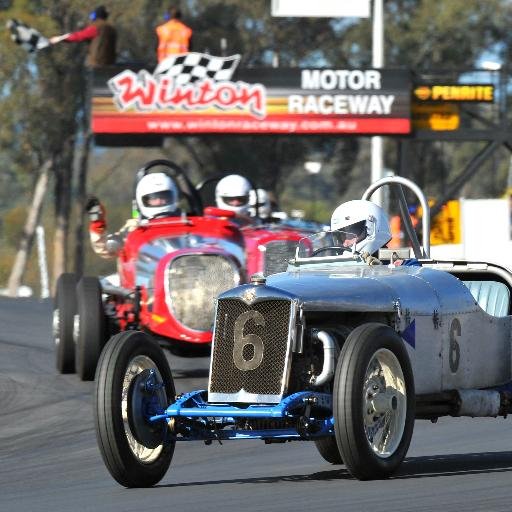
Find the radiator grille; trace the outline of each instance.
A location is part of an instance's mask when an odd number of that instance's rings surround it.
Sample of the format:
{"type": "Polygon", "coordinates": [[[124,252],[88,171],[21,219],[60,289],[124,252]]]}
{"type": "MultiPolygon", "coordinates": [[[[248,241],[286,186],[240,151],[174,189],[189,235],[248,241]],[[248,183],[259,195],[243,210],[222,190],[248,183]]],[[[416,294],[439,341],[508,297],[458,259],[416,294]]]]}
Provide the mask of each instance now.
{"type": "Polygon", "coordinates": [[[277,241],[272,241],[265,245],[266,249],[265,253],[264,274],[266,276],[280,272],[283,272],[287,270],[288,261],[294,257],[298,241],[282,240],[275,240],[277,241]]]}
{"type": "Polygon", "coordinates": [[[233,263],[223,256],[215,254],[205,254],[201,255],[185,255],[172,260],[167,270],[167,291],[168,305],[173,315],[180,323],[189,328],[200,331],[206,331],[211,330],[213,323],[213,311],[216,297],[221,293],[239,284],[240,276],[233,263]]]}
{"type": "Polygon", "coordinates": [[[256,303],[250,306],[238,299],[223,299],[218,301],[210,380],[209,392],[220,395],[233,395],[228,398],[234,402],[242,402],[247,393],[261,395],[280,397],[284,391],[284,378],[287,366],[291,304],[289,300],[269,300],[256,303]],[[255,358],[256,352],[253,335],[261,340],[263,349],[261,363],[253,369],[242,369],[236,362],[236,352],[241,351],[243,361],[255,358]]]}

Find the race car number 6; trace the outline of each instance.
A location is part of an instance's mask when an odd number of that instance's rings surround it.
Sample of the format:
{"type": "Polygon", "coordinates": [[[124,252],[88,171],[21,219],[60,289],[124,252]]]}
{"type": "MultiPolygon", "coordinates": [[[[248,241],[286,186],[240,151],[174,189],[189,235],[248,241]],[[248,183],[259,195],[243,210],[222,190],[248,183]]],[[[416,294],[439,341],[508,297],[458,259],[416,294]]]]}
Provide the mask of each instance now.
{"type": "Polygon", "coordinates": [[[263,340],[255,334],[248,334],[244,335],[244,327],[251,318],[257,326],[265,327],[265,321],[263,315],[257,311],[251,310],[240,314],[235,322],[234,329],[234,337],[233,360],[236,367],[241,371],[253,370],[259,367],[263,359],[264,351],[264,347],[263,340]],[[252,358],[248,359],[244,358],[244,348],[248,345],[252,345],[253,349],[253,353],[252,358]]]}
{"type": "Polygon", "coordinates": [[[451,372],[454,373],[458,371],[460,360],[460,346],[457,341],[456,336],[461,337],[461,326],[460,321],[456,318],[454,318],[450,326],[450,344],[449,363],[451,372]]]}

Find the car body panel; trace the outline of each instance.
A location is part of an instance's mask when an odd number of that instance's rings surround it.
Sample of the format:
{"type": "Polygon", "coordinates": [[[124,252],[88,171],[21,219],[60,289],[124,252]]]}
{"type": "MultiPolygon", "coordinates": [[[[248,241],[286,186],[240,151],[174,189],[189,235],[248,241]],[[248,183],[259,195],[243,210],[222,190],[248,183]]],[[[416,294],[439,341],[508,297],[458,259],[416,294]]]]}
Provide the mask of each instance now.
{"type": "MultiPolygon", "coordinates": [[[[214,217],[184,217],[158,218],[143,222],[135,229],[127,234],[123,248],[118,258],[119,287],[126,290],[141,289],[141,297],[139,316],[140,326],[161,338],[165,338],[195,344],[211,343],[213,318],[213,299],[217,292],[237,285],[245,281],[246,275],[243,267],[245,262],[244,241],[238,227],[228,220],[214,217]],[[197,279],[201,272],[191,264],[186,266],[190,267],[181,281],[186,278],[191,285],[187,297],[182,297],[181,317],[170,299],[169,269],[176,267],[181,258],[187,258],[190,263],[194,260],[211,261],[215,258],[233,272],[233,279],[229,280],[227,275],[219,275],[218,280],[224,279],[228,284],[221,289],[215,289],[216,281],[197,283],[197,279]],[[209,293],[213,296],[208,301],[209,307],[199,307],[200,313],[197,322],[191,321],[192,327],[185,320],[194,320],[193,302],[199,286],[205,293],[209,293]]],[[[119,323],[123,330],[129,324],[122,318],[129,314],[133,314],[134,306],[124,303],[118,306],[119,323]]],[[[182,288],[182,295],[186,292],[182,288]]]]}
{"type": "Polygon", "coordinates": [[[395,313],[395,329],[402,334],[414,321],[414,345],[406,343],[414,371],[417,393],[432,393],[455,388],[481,388],[503,383],[511,379],[510,337],[511,317],[498,318],[489,315],[479,307],[468,288],[456,277],[449,273],[426,267],[371,267],[366,265],[328,264],[309,265],[306,269],[294,269],[291,265],[289,272],[270,276],[267,281],[269,286],[288,292],[300,302],[305,312],[325,311],[330,312],[343,311],[356,312],[395,313]],[[453,355],[456,349],[461,355],[453,355]],[[460,348],[455,349],[454,341],[460,348]]]}

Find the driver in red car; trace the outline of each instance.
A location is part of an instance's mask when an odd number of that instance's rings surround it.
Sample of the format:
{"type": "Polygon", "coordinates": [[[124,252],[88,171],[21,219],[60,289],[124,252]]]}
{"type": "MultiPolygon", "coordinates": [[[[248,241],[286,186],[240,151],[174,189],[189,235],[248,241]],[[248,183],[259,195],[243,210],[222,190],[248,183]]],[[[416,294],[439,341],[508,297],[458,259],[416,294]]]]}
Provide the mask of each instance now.
{"type": "Polygon", "coordinates": [[[218,208],[231,211],[235,213],[234,221],[240,225],[254,224],[254,220],[251,216],[250,193],[252,189],[250,182],[245,178],[236,174],[231,174],[221,179],[216,186],[215,193],[216,204],[218,208]]]}
{"type": "Polygon", "coordinates": [[[112,234],[108,234],[107,231],[104,207],[96,197],[89,197],[85,208],[89,218],[89,232],[91,244],[95,253],[105,258],[112,258],[117,256],[127,234],[138,226],[141,219],[152,219],[164,216],[178,216],[182,214],[178,206],[179,195],[177,187],[173,179],[168,174],[155,172],[143,176],[137,184],[135,194],[137,216],[127,220],[120,230],[112,234]]]}

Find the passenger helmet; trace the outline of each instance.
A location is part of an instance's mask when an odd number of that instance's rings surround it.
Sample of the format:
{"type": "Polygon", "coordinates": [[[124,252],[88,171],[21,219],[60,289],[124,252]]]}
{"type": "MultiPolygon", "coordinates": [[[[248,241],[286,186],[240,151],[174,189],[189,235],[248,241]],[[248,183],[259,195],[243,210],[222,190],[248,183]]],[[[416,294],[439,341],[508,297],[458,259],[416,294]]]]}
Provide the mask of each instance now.
{"type": "Polygon", "coordinates": [[[166,173],[150,173],[141,178],[136,187],[136,198],[137,207],[142,217],[148,218],[152,218],[163,215],[175,215],[179,213],[177,208],[178,196],[178,191],[175,183],[166,173]]]}
{"type": "Polygon", "coordinates": [[[336,208],[331,217],[331,230],[351,233],[356,237],[355,250],[360,253],[364,251],[373,254],[386,244],[391,239],[391,235],[388,216],[382,208],[374,203],[364,200],[353,200],[342,204],[336,208]]]}
{"type": "Polygon", "coordinates": [[[258,200],[258,216],[263,219],[268,219],[271,215],[271,205],[269,196],[266,190],[260,188],[255,191],[251,189],[249,194],[250,214],[254,218],[256,215],[256,196],[258,200]]]}
{"type": "Polygon", "coordinates": [[[230,210],[238,214],[245,215],[249,215],[249,195],[252,187],[247,179],[239,175],[234,174],[225,177],[220,180],[216,186],[215,195],[217,207],[227,210],[230,210]]]}

